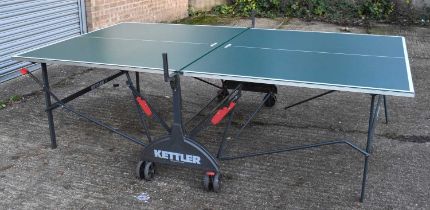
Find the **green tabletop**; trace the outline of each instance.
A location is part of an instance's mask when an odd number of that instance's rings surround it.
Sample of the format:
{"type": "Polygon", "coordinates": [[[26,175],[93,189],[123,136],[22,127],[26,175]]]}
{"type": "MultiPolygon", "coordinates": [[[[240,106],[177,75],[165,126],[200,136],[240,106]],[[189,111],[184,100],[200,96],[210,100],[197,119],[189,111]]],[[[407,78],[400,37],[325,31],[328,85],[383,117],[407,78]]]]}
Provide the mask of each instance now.
{"type": "Polygon", "coordinates": [[[223,27],[162,24],[122,23],[117,25],[90,33],[55,44],[35,50],[16,56],[17,59],[35,62],[40,62],[66,64],[88,66],[94,67],[119,69],[136,71],[141,70],[162,70],[162,53],[168,53],[169,59],[169,68],[172,70],[178,70],[182,67],[199,58],[235,36],[246,30],[246,28],[237,28],[223,27]]]}
{"type": "Polygon", "coordinates": [[[162,73],[161,53],[168,53],[170,71],[180,71],[185,76],[190,76],[273,84],[378,94],[404,96],[414,96],[414,92],[404,37],[394,36],[385,36],[339,33],[313,32],[278,30],[252,29],[235,27],[201,26],[173,24],[131,23],[122,23],[16,56],[14,57],[19,60],[43,63],[53,63],[155,73],[162,73]]]}
{"type": "Polygon", "coordinates": [[[276,30],[250,29],[217,49],[206,56],[183,69],[184,75],[225,79],[273,84],[298,86],[316,88],[392,95],[413,96],[413,89],[407,56],[403,37],[348,34],[340,33],[329,33],[276,30]]]}

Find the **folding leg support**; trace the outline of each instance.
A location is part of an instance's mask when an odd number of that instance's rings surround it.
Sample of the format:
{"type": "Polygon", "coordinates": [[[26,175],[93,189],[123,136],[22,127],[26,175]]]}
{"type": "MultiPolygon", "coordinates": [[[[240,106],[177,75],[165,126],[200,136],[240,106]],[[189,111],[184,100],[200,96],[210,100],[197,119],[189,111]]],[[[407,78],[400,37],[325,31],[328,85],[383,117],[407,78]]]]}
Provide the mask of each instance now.
{"type": "MultiPolygon", "coordinates": [[[[379,95],[371,95],[371,101],[369,118],[368,133],[367,138],[366,149],[364,150],[346,140],[340,140],[326,141],[314,144],[301,145],[297,146],[293,146],[285,148],[273,150],[255,152],[253,153],[240,154],[233,156],[224,156],[225,144],[227,140],[226,137],[231,124],[231,120],[233,116],[233,113],[230,114],[229,119],[227,126],[224,131],[220,146],[219,147],[217,155],[217,158],[221,160],[231,160],[252,157],[292,151],[306,149],[314,148],[324,146],[338,144],[345,144],[349,146],[353,149],[361,153],[364,157],[364,167],[360,198],[360,202],[363,202],[365,193],[365,188],[367,179],[369,158],[371,153],[371,149],[375,130],[379,114],[380,105],[383,100],[383,96],[379,95]]],[[[250,116],[245,122],[236,135],[236,139],[240,135],[241,131],[248,125],[251,120],[261,108],[259,105],[256,110],[250,116]]],[[[330,93],[326,92],[320,96],[330,93]]]]}
{"type": "MultiPolygon", "coordinates": [[[[231,103],[231,102],[236,103],[239,99],[240,98],[242,93],[241,91],[242,85],[239,84],[237,87],[226,96],[224,98],[222,101],[218,102],[218,104],[211,110],[209,112],[204,119],[198,122],[196,126],[192,128],[188,134],[190,137],[194,137],[200,132],[204,129],[207,128],[211,121],[214,113],[220,110],[220,108],[231,103]]],[[[208,105],[206,105],[199,113],[203,112],[201,111],[205,109],[206,109],[208,105]]],[[[230,112],[234,111],[234,107],[230,112]]],[[[214,102],[214,99],[210,100],[214,102]]]]}
{"type": "MultiPolygon", "coordinates": [[[[149,142],[153,141],[152,140],[148,126],[148,125],[145,119],[144,114],[138,103],[136,99],[137,96],[133,90],[132,92],[134,97],[133,101],[135,102],[136,108],[138,112],[139,117],[142,127],[143,125],[145,135],[146,135],[149,142]]],[[[136,73],[136,89],[137,87],[136,93],[140,93],[140,88],[139,75],[137,71],[136,73]]],[[[131,90],[133,85],[130,76],[128,72],[126,72],[127,82],[128,85],[131,90]]]]}
{"type": "Polygon", "coordinates": [[[202,79],[197,77],[192,77],[195,79],[202,82],[217,88],[219,89],[223,89],[224,88],[220,86],[215,84],[202,79]]]}
{"type": "Polygon", "coordinates": [[[227,136],[228,131],[231,126],[233,117],[234,115],[235,110],[233,110],[229,115],[229,116],[226,127],[224,128],[222,140],[219,147],[216,158],[220,159],[221,155],[222,156],[225,149],[225,144],[227,136]]]}
{"type": "Polygon", "coordinates": [[[139,72],[135,72],[135,75],[136,89],[139,94],[141,90],[140,86],[140,83],[139,72]]]}
{"type": "MultiPolygon", "coordinates": [[[[269,100],[270,96],[271,98],[273,94],[271,93],[267,93],[263,99],[263,100],[259,105],[257,108],[248,118],[242,125],[240,129],[236,134],[236,138],[238,138],[244,129],[255,117],[258,113],[263,107],[267,100],[269,100]]],[[[226,136],[222,137],[225,138],[225,137],[226,136]]]]}
{"type": "Polygon", "coordinates": [[[148,117],[148,118],[152,118],[159,122],[162,127],[168,132],[170,132],[171,129],[167,124],[160,116],[155,110],[154,108],[149,101],[149,99],[142,93],[135,88],[131,79],[128,72],[126,74],[127,80],[127,84],[129,88],[132,92],[134,98],[133,99],[137,104],[138,112],[143,115],[141,116],[142,124],[145,122],[142,111],[142,107],[138,104],[137,98],[140,98],[140,100],[145,101],[147,108],[151,113],[153,115],[149,116],[148,117]]]}
{"type": "Polygon", "coordinates": [[[51,143],[51,148],[53,149],[57,148],[57,146],[55,130],[53,118],[53,110],[48,108],[52,107],[51,106],[51,96],[49,91],[50,87],[49,86],[49,82],[46,63],[42,63],[41,65],[42,69],[43,87],[45,95],[45,101],[47,112],[49,128],[51,143]]]}
{"type": "Polygon", "coordinates": [[[323,93],[309,98],[293,104],[288,106],[284,107],[285,110],[296,106],[307,102],[313,100],[331,93],[335,92],[335,90],[331,90],[323,93]]]}
{"type": "Polygon", "coordinates": [[[365,156],[363,174],[362,187],[361,189],[360,202],[363,202],[365,194],[365,190],[368,172],[368,164],[372,148],[373,139],[376,126],[378,120],[380,104],[382,100],[380,95],[372,95],[371,98],[370,112],[369,117],[368,130],[366,147],[366,151],[369,155],[365,156]],[[377,98],[376,102],[375,103],[376,96],[377,98]]]}
{"type": "Polygon", "coordinates": [[[383,97],[384,107],[385,121],[386,124],[388,124],[388,115],[387,102],[385,94],[383,97]]]}
{"type": "Polygon", "coordinates": [[[50,90],[47,71],[47,67],[45,63],[42,63],[42,75],[43,83],[27,70],[22,68],[21,73],[24,75],[28,74],[38,85],[40,85],[45,93],[46,111],[48,114],[48,118],[49,128],[51,140],[51,148],[57,148],[55,130],[52,111],[57,108],[61,107],[67,111],[77,116],[85,119],[95,124],[121,136],[126,139],[142,146],[146,145],[141,141],[106,124],[91,116],[77,111],[66,103],[92,90],[123,74],[119,73],[109,77],[81,90],[76,93],[69,96],[64,99],[60,99],[50,90]],[[55,106],[51,104],[51,98],[55,99],[55,106]]]}

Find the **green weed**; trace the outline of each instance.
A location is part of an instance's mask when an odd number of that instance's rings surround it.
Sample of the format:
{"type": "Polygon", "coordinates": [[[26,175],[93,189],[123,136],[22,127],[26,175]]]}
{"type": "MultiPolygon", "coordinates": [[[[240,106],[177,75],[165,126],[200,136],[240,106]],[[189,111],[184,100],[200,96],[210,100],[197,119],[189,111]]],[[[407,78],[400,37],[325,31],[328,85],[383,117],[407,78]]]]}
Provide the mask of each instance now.
{"type": "Polygon", "coordinates": [[[0,100],[0,109],[4,109],[5,108],[13,103],[20,102],[23,98],[22,96],[18,95],[14,95],[8,98],[10,99],[6,100],[8,101],[0,100]]]}
{"type": "Polygon", "coordinates": [[[370,21],[398,23],[406,23],[419,24],[428,21],[429,17],[428,12],[430,9],[424,8],[421,12],[412,7],[411,0],[396,1],[386,0],[359,0],[355,1],[347,0],[234,0],[229,4],[221,5],[213,8],[212,13],[221,16],[234,16],[246,17],[250,16],[253,10],[257,17],[266,17],[270,18],[279,17],[292,17],[303,18],[309,20],[320,20],[328,22],[352,24],[363,23],[370,21]]]}

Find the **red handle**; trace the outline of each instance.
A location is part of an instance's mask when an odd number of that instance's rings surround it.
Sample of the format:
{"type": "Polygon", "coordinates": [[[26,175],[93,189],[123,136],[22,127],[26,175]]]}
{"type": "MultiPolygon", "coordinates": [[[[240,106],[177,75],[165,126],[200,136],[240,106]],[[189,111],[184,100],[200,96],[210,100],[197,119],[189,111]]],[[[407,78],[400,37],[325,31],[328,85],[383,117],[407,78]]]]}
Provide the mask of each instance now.
{"type": "Polygon", "coordinates": [[[228,107],[224,107],[218,110],[216,114],[212,117],[211,122],[214,125],[216,125],[220,123],[235,106],[237,104],[234,102],[230,102],[230,103],[228,107]]]}
{"type": "Polygon", "coordinates": [[[136,100],[144,112],[148,117],[152,117],[152,113],[153,114],[149,106],[146,101],[142,99],[142,98],[138,96],[137,98],[136,96],[136,100]]]}
{"type": "Polygon", "coordinates": [[[27,68],[21,68],[20,71],[21,74],[24,75],[28,74],[29,72],[27,68]]]}

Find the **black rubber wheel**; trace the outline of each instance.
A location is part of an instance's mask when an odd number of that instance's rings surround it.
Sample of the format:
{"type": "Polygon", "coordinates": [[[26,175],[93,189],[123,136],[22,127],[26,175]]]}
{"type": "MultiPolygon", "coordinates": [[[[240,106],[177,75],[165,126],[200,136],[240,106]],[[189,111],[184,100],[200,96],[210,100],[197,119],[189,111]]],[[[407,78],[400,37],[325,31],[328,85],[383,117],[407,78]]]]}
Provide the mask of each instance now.
{"type": "Polygon", "coordinates": [[[276,101],[276,95],[272,94],[271,94],[267,100],[265,101],[264,105],[267,107],[273,107],[275,105],[276,101]]]}
{"type": "Polygon", "coordinates": [[[145,162],[143,161],[139,161],[136,167],[136,177],[139,179],[143,179],[144,177],[144,164],[145,162]]]}
{"type": "Polygon", "coordinates": [[[223,100],[223,99],[229,95],[229,91],[226,89],[222,89],[218,91],[217,99],[219,102],[223,100]]]}
{"type": "Polygon", "coordinates": [[[143,178],[148,181],[152,180],[155,174],[155,164],[152,162],[144,162],[144,171],[143,176],[144,174],[143,178]]]}
{"type": "Polygon", "coordinates": [[[203,178],[203,186],[205,191],[210,191],[211,189],[211,181],[209,176],[205,174],[203,178]]]}
{"type": "Polygon", "coordinates": [[[211,177],[212,179],[212,187],[213,191],[217,193],[220,192],[221,188],[221,182],[219,174],[215,174],[217,175],[211,177]]]}
{"type": "Polygon", "coordinates": [[[211,173],[213,174],[205,174],[203,178],[203,186],[205,191],[213,191],[217,193],[220,192],[221,187],[221,183],[220,176],[219,174],[215,174],[211,173]]]}

